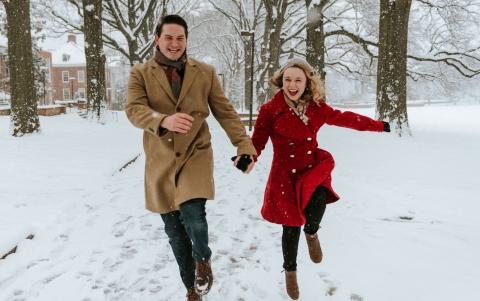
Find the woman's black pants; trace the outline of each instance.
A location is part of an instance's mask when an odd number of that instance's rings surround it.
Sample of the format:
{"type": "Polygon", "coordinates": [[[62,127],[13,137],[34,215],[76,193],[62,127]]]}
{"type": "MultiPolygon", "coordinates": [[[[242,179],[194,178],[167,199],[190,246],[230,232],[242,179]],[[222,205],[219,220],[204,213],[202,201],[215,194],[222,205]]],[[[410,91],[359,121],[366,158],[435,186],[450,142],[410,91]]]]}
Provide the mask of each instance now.
{"type": "MultiPolygon", "coordinates": [[[[304,211],[306,219],[306,223],[304,227],[304,232],[307,234],[315,234],[318,230],[326,208],[326,199],[328,190],[324,186],[319,186],[315,190],[304,211]]],[[[301,227],[289,226],[283,226],[282,243],[282,248],[284,260],[283,268],[287,271],[296,271],[297,264],[296,261],[298,250],[299,239],[301,230],[301,227]]]]}

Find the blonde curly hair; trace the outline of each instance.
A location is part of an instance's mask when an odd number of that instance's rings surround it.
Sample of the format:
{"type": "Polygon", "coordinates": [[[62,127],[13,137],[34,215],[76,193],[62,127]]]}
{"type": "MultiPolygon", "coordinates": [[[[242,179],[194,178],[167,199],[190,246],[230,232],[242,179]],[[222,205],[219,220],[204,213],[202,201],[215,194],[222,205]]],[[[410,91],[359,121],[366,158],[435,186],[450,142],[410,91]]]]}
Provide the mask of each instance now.
{"type": "Polygon", "coordinates": [[[283,77],[284,73],[288,68],[295,67],[301,69],[305,74],[307,79],[306,83],[306,87],[304,92],[300,99],[307,101],[314,101],[317,105],[321,102],[325,102],[325,93],[323,81],[320,78],[315,72],[312,66],[306,61],[300,58],[294,58],[287,61],[279,70],[275,71],[274,75],[270,78],[269,83],[273,87],[277,90],[282,89],[283,85],[283,77]]]}

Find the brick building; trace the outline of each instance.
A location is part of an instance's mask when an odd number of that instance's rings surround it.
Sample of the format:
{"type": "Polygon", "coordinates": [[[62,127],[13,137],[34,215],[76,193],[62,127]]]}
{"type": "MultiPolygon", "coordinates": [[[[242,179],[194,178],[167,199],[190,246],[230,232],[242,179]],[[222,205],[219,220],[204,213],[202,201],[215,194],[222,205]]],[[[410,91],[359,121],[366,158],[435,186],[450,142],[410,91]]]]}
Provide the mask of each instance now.
{"type": "MultiPolygon", "coordinates": [[[[84,48],[77,44],[75,35],[69,34],[65,44],[61,45],[51,53],[51,72],[52,94],[53,100],[63,100],[86,99],[86,62],[84,48]]],[[[111,102],[110,73],[106,67],[106,75],[107,103],[111,102]]]]}
{"type": "MultiPolygon", "coordinates": [[[[44,75],[40,80],[41,88],[42,91],[37,91],[41,93],[41,95],[37,101],[41,104],[52,104],[51,85],[51,53],[46,51],[40,51],[39,58],[42,60],[40,70],[44,75]]],[[[9,95],[10,89],[10,76],[8,67],[7,63],[8,59],[8,49],[6,46],[0,45],[0,95],[3,97],[0,97],[1,102],[4,95],[9,95]]]]}
{"type": "MultiPolygon", "coordinates": [[[[53,104],[57,100],[77,100],[86,98],[86,60],[83,46],[78,45],[74,34],[68,35],[66,43],[60,45],[55,49],[51,51],[40,51],[39,56],[42,61],[35,64],[40,64],[40,72],[39,95],[38,104],[43,105],[53,104]]],[[[7,47],[0,44],[0,92],[10,92],[9,81],[9,74],[7,64],[7,47]]],[[[112,96],[111,85],[111,76],[110,71],[106,65],[106,89],[107,103],[110,104],[112,96]]]]}

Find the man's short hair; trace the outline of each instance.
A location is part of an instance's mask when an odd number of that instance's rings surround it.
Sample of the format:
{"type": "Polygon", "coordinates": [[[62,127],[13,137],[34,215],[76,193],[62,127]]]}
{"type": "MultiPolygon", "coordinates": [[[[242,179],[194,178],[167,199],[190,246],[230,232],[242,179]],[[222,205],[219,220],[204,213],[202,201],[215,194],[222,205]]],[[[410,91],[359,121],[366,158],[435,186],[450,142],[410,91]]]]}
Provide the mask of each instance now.
{"type": "Polygon", "coordinates": [[[162,31],[163,25],[168,24],[175,24],[179,25],[183,27],[185,31],[185,38],[188,38],[188,26],[186,22],[183,18],[178,15],[167,15],[163,17],[162,18],[156,27],[155,32],[156,36],[158,37],[160,36],[162,31]]]}

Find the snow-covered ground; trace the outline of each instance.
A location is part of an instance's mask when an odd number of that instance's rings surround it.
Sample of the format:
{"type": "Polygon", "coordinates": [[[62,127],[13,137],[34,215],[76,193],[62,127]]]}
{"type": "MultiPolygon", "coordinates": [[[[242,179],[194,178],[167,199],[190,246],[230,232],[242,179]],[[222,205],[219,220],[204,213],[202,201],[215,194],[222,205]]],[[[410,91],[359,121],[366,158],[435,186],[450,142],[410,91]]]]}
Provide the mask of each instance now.
{"type": "MultiPolygon", "coordinates": [[[[325,261],[318,265],[309,262],[305,241],[301,237],[298,262],[301,300],[430,301],[475,300],[478,296],[480,240],[480,156],[480,106],[410,107],[408,116],[415,136],[399,138],[393,134],[356,132],[351,130],[327,126],[321,129],[318,139],[320,146],[330,151],[336,159],[333,184],[342,199],[328,207],[320,232],[325,261]]],[[[22,240],[17,251],[0,262],[0,300],[90,301],[103,300],[184,300],[185,292],[159,216],[144,210],[143,185],[144,156],[119,173],[120,167],[141,152],[141,132],[130,125],[122,113],[117,120],[112,119],[104,126],[88,122],[72,114],[41,118],[42,134],[16,139],[8,135],[9,119],[0,115],[0,254],[10,249],[23,237],[34,233],[34,240],[22,240]]],[[[235,152],[221,128],[212,120],[211,125],[215,155],[217,199],[207,204],[215,282],[207,301],[254,300],[288,300],[284,287],[281,253],[281,227],[263,221],[259,213],[272,153],[270,143],[251,175],[244,175],[234,169],[229,159],[235,152]]],[[[355,111],[373,116],[372,108],[355,111]]]]}

